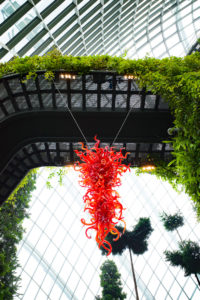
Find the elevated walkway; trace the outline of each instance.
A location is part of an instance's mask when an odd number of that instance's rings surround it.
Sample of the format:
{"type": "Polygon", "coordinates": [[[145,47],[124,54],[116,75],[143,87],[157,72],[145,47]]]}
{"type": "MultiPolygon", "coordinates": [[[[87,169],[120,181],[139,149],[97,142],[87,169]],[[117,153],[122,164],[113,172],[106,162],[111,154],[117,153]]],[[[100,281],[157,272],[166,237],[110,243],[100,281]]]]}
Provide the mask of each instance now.
{"type": "Polygon", "coordinates": [[[130,154],[125,163],[129,163],[133,166],[138,166],[142,164],[149,153],[155,153],[163,159],[168,159],[172,150],[169,145],[161,142],[168,139],[167,129],[172,127],[173,119],[167,105],[160,96],[153,95],[148,91],[139,89],[135,81],[109,72],[92,72],[87,75],[80,75],[73,79],[61,79],[61,71],[56,72],[55,81],[51,82],[44,79],[44,72],[40,71],[37,78],[24,82],[20,75],[14,74],[0,79],[0,135],[1,139],[0,156],[0,204],[4,201],[28,171],[32,168],[43,166],[62,166],[72,164],[77,160],[74,150],[80,148],[79,141],[85,141],[67,108],[69,108],[84,134],[89,144],[94,142],[95,134],[101,141],[103,146],[112,144],[120,128],[121,130],[113,145],[118,149],[123,146],[130,154]],[[128,117],[122,128],[121,127],[128,113],[128,117]]]}

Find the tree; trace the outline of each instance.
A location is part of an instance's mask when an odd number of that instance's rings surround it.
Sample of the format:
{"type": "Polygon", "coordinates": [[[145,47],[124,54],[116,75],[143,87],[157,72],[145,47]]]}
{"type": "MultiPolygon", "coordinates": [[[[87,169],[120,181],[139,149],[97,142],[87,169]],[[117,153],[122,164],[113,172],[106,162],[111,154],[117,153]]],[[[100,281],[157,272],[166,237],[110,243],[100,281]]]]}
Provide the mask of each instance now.
{"type": "MultiPolygon", "coordinates": [[[[117,241],[113,241],[113,237],[112,233],[107,235],[106,240],[110,242],[112,246],[112,254],[114,255],[118,255],[116,254],[122,255],[125,249],[129,250],[130,259],[133,278],[136,297],[137,300],[139,300],[139,298],[136,279],[135,273],[132,256],[132,252],[137,255],[141,255],[142,254],[148,250],[148,243],[147,241],[149,237],[153,230],[151,226],[150,219],[148,218],[140,218],[138,222],[134,227],[132,231],[125,230],[124,234],[122,234],[123,230],[123,228],[119,226],[115,227],[120,231],[121,235],[121,236],[117,241]]],[[[104,255],[107,254],[106,250],[102,247],[100,249],[104,255]]]]}
{"type": "Polygon", "coordinates": [[[172,215],[163,212],[161,216],[161,219],[166,230],[169,231],[176,231],[178,235],[180,240],[179,245],[179,250],[173,251],[167,251],[167,250],[164,252],[166,260],[167,261],[173,266],[180,266],[185,272],[185,276],[189,276],[192,274],[194,274],[196,278],[198,284],[200,287],[200,281],[198,277],[197,273],[200,273],[200,249],[199,245],[195,242],[190,241],[183,241],[179,233],[178,228],[184,225],[184,221],[183,216],[179,213],[172,215]]]}
{"type": "Polygon", "coordinates": [[[178,231],[178,228],[184,225],[184,221],[183,216],[179,213],[178,213],[171,215],[164,212],[161,215],[161,219],[163,223],[164,227],[167,231],[176,231],[180,239],[181,240],[182,240],[180,235],[178,231]]]}
{"type": "Polygon", "coordinates": [[[101,286],[103,290],[102,291],[102,297],[98,296],[97,295],[96,299],[103,300],[121,300],[126,299],[126,295],[122,290],[122,284],[120,279],[121,275],[118,271],[116,264],[111,260],[106,260],[100,268],[101,272],[100,277],[101,286]]]}
{"type": "Polygon", "coordinates": [[[200,281],[198,277],[197,273],[200,273],[200,246],[195,242],[188,240],[190,241],[181,241],[179,244],[179,250],[173,251],[165,251],[166,260],[169,261],[172,266],[179,266],[184,270],[185,274],[185,276],[189,276],[192,274],[194,274],[197,280],[199,286],[200,288],[200,281]]]}
{"type": "Polygon", "coordinates": [[[17,291],[20,279],[15,273],[16,270],[19,265],[17,257],[17,248],[16,246],[22,238],[24,230],[23,231],[22,222],[24,218],[28,217],[27,210],[31,196],[31,192],[35,189],[36,175],[33,171],[27,176],[27,180],[23,187],[18,189],[13,197],[4,202],[0,209],[0,300],[10,300],[17,295],[17,291]]]}

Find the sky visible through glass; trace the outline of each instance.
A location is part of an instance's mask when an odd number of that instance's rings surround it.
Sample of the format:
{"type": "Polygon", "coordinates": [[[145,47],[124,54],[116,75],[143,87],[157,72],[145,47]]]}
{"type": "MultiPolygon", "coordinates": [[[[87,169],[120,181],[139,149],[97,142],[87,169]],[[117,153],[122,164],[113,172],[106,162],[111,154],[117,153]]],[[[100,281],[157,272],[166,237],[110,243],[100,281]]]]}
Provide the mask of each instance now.
{"type": "MultiPolygon", "coordinates": [[[[22,277],[22,286],[19,292],[23,294],[20,299],[26,300],[35,299],[39,300],[48,299],[82,299],[93,300],[97,294],[101,294],[99,274],[101,265],[106,258],[101,253],[94,240],[94,232],[90,241],[85,235],[85,229],[81,224],[80,219],[87,216],[83,211],[83,202],[82,198],[85,190],[79,186],[77,173],[71,168],[64,178],[64,184],[60,186],[56,177],[52,181],[53,189],[47,189],[46,183],[49,170],[42,167],[37,182],[37,188],[33,193],[30,209],[31,217],[24,222],[26,233],[18,249],[19,260],[22,268],[18,270],[22,277]]],[[[178,236],[174,233],[169,233],[164,230],[159,217],[162,211],[173,213],[180,209],[185,218],[185,226],[179,230],[182,238],[197,241],[200,225],[196,222],[194,213],[190,201],[184,193],[179,194],[173,190],[169,184],[158,180],[153,176],[146,174],[136,176],[132,169],[131,173],[124,174],[119,192],[121,196],[121,201],[125,207],[124,216],[129,229],[136,224],[139,217],[150,217],[154,230],[149,240],[149,250],[142,256],[133,256],[139,290],[140,299],[173,299],[193,299],[199,300],[199,292],[194,277],[184,277],[184,273],[180,269],[169,266],[164,259],[163,251],[167,249],[172,250],[177,248],[178,236]]],[[[124,252],[122,257],[109,255],[116,263],[122,277],[123,288],[127,295],[127,299],[134,299],[133,283],[128,252],[124,252]]]]}
{"type": "Polygon", "coordinates": [[[142,58],[148,55],[158,58],[173,56],[185,56],[200,36],[200,5],[199,0],[190,1],[186,0],[178,1],[174,0],[140,1],[117,1],[113,0],[103,1],[100,0],[94,1],[85,0],[81,1],[74,1],[70,0],[60,1],[60,4],[46,14],[45,11],[54,1],[38,1],[35,5],[33,1],[17,0],[4,0],[0,6],[0,24],[13,17],[16,11],[28,2],[29,8],[16,22],[0,33],[0,55],[1,61],[8,61],[15,55],[23,56],[42,55],[50,51],[52,47],[56,47],[64,54],[70,54],[74,56],[80,55],[95,55],[99,54],[120,55],[126,53],[128,58],[142,58]],[[27,30],[18,40],[18,34],[24,30],[28,25],[30,28],[33,22],[37,23],[31,30],[27,30]],[[1,49],[3,53],[1,58],[1,49]],[[64,15],[61,14],[66,11],[64,15]]]}

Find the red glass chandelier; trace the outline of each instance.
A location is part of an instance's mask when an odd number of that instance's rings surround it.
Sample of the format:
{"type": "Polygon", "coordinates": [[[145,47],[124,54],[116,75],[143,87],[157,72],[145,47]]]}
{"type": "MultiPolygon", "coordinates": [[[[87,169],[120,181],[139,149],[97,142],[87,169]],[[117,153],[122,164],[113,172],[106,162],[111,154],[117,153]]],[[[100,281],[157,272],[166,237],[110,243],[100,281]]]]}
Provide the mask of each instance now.
{"type": "Polygon", "coordinates": [[[115,236],[114,241],[118,240],[120,236],[120,232],[114,226],[120,221],[124,223],[124,232],[125,230],[126,224],[122,215],[124,209],[122,204],[119,201],[120,197],[118,192],[114,189],[122,184],[120,177],[128,170],[130,170],[129,166],[122,164],[122,160],[126,159],[128,153],[125,155],[122,154],[122,148],[117,152],[111,147],[99,148],[100,141],[95,137],[96,144],[90,149],[82,144],[82,151],[75,150],[75,152],[82,162],[82,163],[77,162],[74,169],[80,172],[80,185],[88,189],[83,198],[85,205],[84,211],[88,211],[91,217],[89,222],[86,222],[85,219],[81,219],[82,224],[89,227],[86,230],[86,237],[91,238],[88,234],[88,230],[93,229],[96,231],[96,241],[100,247],[104,247],[108,252],[107,256],[112,252],[112,245],[105,239],[109,232],[115,236]]]}

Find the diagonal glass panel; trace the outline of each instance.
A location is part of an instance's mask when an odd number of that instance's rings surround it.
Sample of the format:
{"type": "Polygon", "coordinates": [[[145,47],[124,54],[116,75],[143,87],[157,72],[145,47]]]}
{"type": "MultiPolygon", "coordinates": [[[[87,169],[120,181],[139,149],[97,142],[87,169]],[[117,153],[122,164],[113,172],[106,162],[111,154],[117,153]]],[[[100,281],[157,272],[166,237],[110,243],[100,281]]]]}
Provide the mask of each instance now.
{"type": "Polygon", "coordinates": [[[26,1],[27,0],[14,0],[16,1],[6,0],[8,1],[3,1],[2,5],[1,3],[0,6],[0,24],[9,17],[13,15],[18,8],[23,5],[26,1]]]}
{"type": "Polygon", "coordinates": [[[96,1],[84,1],[52,0],[47,2],[38,0],[30,1],[14,1],[8,0],[2,2],[0,6],[1,25],[0,30],[2,45],[2,50],[0,52],[0,57],[5,61],[9,60],[13,55],[25,56],[26,55],[41,55],[50,50],[52,45],[61,49],[63,53],[72,53],[71,49],[73,48],[73,55],[82,55],[95,54],[95,50],[99,54],[105,54],[120,55],[126,51],[128,58],[139,58],[148,55],[160,58],[172,55],[182,56],[188,53],[193,47],[200,35],[199,22],[200,2],[196,0],[189,2],[187,0],[173,1],[164,1],[159,0],[143,1],[116,1],[112,0],[96,1]],[[95,45],[95,49],[91,49],[90,42],[85,40],[90,32],[92,38],[98,29],[101,35],[97,40],[98,46],[95,45]],[[73,29],[77,26],[81,39],[77,39],[76,46],[73,39],[74,34],[73,29]],[[35,45],[40,41],[44,44],[41,48],[35,45]],[[64,41],[67,39],[70,41],[70,45],[64,41]],[[43,37],[48,34],[47,40],[43,37]],[[113,39],[117,42],[113,44],[113,39]],[[12,55],[7,53],[11,51],[12,55]]]}
{"type": "Polygon", "coordinates": [[[17,33],[18,33],[28,25],[36,16],[34,9],[32,8],[33,9],[29,10],[27,14],[23,16],[11,27],[4,33],[1,37],[5,44],[6,43],[7,43],[17,35],[17,33]]]}
{"type": "MultiPolygon", "coordinates": [[[[53,188],[49,190],[46,186],[46,182],[49,171],[42,167],[37,182],[37,188],[33,193],[30,210],[31,217],[25,221],[26,235],[17,250],[22,268],[18,270],[22,277],[22,286],[20,291],[23,295],[20,299],[39,299],[43,297],[50,299],[94,299],[96,295],[100,294],[100,266],[106,258],[101,253],[94,240],[94,235],[91,231],[92,239],[88,240],[85,235],[85,229],[81,224],[80,219],[87,216],[83,211],[83,202],[82,198],[85,190],[78,185],[78,175],[71,167],[64,179],[64,185],[60,186],[56,177],[52,181],[53,188]]],[[[163,182],[148,174],[136,176],[133,170],[129,174],[125,174],[122,179],[122,185],[119,189],[121,201],[126,208],[124,216],[129,230],[135,224],[139,217],[150,217],[154,230],[149,240],[149,250],[142,256],[133,256],[140,298],[149,300],[172,299],[198,299],[199,291],[194,276],[184,277],[184,273],[178,268],[172,267],[165,261],[163,251],[177,248],[178,236],[174,233],[170,233],[165,231],[159,217],[163,210],[174,214],[179,208],[185,217],[185,225],[179,231],[182,238],[197,241],[200,225],[196,223],[194,212],[186,195],[176,193],[169,184],[163,182]]],[[[128,252],[125,251],[122,256],[110,256],[116,263],[122,276],[123,289],[127,294],[127,299],[134,299],[134,293],[128,252]]]]}

